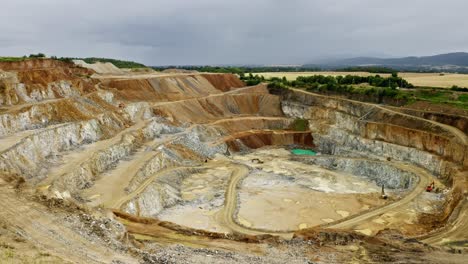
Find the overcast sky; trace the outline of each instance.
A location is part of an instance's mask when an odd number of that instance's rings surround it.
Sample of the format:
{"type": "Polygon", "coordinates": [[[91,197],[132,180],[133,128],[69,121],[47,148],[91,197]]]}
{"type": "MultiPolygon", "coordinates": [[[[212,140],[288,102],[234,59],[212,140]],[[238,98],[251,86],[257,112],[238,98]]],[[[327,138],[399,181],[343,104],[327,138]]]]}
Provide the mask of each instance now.
{"type": "Polygon", "coordinates": [[[426,55],[456,51],[468,51],[468,0],[253,0],[49,0],[1,0],[0,32],[0,56],[19,55],[42,52],[49,55],[83,57],[94,56],[135,60],[150,65],[203,64],[289,64],[313,62],[319,58],[362,56],[387,56],[426,55]]]}

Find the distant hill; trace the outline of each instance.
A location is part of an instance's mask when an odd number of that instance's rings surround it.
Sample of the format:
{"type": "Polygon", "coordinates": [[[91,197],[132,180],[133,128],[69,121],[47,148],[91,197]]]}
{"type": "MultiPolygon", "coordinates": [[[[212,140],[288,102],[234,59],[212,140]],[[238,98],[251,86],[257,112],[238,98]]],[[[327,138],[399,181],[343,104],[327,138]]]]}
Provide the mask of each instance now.
{"type": "Polygon", "coordinates": [[[320,65],[335,66],[367,66],[371,65],[382,66],[386,66],[394,68],[419,68],[417,67],[426,68],[464,68],[468,67],[468,53],[462,52],[457,52],[453,53],[449,53],[431,56],[415,57],[389,58],[361,57],[321,62],[320,65]]]}

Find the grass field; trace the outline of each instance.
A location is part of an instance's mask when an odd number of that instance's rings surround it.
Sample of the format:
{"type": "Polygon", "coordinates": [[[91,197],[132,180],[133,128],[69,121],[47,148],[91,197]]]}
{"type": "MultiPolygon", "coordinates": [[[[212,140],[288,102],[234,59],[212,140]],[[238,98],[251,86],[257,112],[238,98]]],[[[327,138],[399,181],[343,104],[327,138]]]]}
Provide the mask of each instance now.
{"type": "Polygon", "coordinates": [[[22,61],[26,59],[27,58],[19,57],[0,57],[0,62],[11,62],[22,61]]]}
{"type": "MultiPolygon", "coordinates": [[[[449,88],[455,85],[462,87],[468,87],[468,74],[446,74],[442,75],[438,73],[399,73],[399,76],[405,79],[409,82],[416,86],[423,87],[432,87],[449,88]]],[[[373,73],[363,72],[269,72],[265,73],[256,73],[262,75],[266,78],[274,77],[278,77],[282,78],[284,76],[289,80],[295,80],[299,76],[324,75],[338,76],[341,75],[343,76],[348,74],[353,75],[366,76],[373,75],[377,75],[373,73]]],[[[389,74],[379,74],[380,76],[385,77],[389,76],[389,74]]]]}

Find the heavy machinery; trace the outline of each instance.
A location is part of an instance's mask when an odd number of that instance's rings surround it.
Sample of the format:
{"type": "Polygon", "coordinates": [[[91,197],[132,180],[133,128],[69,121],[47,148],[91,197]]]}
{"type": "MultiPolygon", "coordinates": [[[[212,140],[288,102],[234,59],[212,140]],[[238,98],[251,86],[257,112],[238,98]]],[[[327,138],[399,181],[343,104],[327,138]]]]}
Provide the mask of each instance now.
{"type": "Polygon", "coordinates": [[[428,192],[432,192],[435,188],[435,184],[434,180],[431,184],[426,187],[426,191],[428,192]]]}
{"type": "Polygon", "coordinates": [[[387,199],[388,197],[386,193],[385,195],[384,186],[384,185],[382,185],[381,198],[383,199],[387,199]]]}

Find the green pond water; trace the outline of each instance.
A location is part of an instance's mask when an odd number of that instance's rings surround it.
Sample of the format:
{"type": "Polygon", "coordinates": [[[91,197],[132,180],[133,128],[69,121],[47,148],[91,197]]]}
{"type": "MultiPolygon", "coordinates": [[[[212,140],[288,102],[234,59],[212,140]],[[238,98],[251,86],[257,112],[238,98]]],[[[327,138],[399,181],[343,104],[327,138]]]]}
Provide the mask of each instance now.
{"type": "Polygon", "coordinates": [[[296,155],[304,155],[315,156],[316,154],[317,153],[311,150],[303,149],[293,149],[291,152],[296,155]]]}

